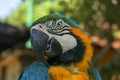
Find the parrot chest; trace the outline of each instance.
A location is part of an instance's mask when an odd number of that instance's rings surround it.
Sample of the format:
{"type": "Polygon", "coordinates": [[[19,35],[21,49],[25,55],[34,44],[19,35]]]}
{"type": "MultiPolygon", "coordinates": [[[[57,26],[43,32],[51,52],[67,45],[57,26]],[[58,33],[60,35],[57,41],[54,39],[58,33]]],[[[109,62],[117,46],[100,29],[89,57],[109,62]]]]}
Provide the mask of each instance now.
{"type": "Polygon", "coordinates": [[[49,70],[50,80],[89,80],[89,76],[86,72],[82,71],[78,71],[80,70],[76,67],[72,66],[66,67],[60,66],[58,67],[51,67],[49,70]]]}

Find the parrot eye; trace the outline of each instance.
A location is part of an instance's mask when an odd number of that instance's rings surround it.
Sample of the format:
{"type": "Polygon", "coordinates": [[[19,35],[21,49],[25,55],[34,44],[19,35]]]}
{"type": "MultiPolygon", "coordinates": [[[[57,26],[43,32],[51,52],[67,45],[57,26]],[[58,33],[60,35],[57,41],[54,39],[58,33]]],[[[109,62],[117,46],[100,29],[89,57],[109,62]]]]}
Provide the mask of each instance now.
{"type": "Polygon", "coordinates": [[[57,27],[62,27],[63,23],[62,21],[61,21],[57,23],[57,27]]]}
{"type": "Polygon", "coordinates": [[[64,22],[64,21],[60,19],[61,20],[58,20],[56,24],[56,28],[54,29],[58,30],[63,31],[61,30],[69,29],[69,25],[64,22]]]}
{"type": "Polygon", "coordinates": [[[66,34],[70,32],[69,29],[70,31],[70,26],[61,19],[57,20],[50,20],[45,23],[46,28],[47,26],[47,31],[52,34],[61,35],[66,34]]]}

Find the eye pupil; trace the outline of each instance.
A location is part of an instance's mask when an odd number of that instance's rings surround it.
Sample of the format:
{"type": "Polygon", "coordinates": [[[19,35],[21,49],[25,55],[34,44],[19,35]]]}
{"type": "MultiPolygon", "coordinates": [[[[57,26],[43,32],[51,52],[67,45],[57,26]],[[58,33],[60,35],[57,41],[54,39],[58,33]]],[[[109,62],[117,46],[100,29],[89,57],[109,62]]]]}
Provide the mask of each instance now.
{"type": "Polygon", "coordinates": [[[59,21],[58,26],[61,26],[62,24],[62,22],[60,22],[59,21]]]}
{"type": "Polygon", "coordinates": [[[58,25],[61,25],[61,23],[58,23],[58,25]]]}

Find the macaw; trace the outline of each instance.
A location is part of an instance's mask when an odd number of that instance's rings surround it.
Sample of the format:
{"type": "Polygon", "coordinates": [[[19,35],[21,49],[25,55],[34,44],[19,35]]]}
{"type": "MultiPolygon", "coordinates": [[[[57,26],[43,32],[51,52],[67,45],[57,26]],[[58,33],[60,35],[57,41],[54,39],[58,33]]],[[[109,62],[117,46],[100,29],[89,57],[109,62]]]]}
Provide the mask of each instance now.
{"type": "Polygon", "coordinates": [[[60,14],[51,14],[38,19],[33,24],[30,31],[31,37],[31,43],[37,57],[39,57],[40,61],[41,62],[36,62],[42,64],[41,66],[36,64],[36,67],[33,67],[32,65],[34,64],[29,65],[32,67],[29,67],[21,74],[21,75],[19,79],[21,80],[101,80],[100,76],[93,75],[96,74],[100,75],[99,74],[97,71],[88,71],[91,61],[93,54],[93,49],[91,45],[91,42],[87,34],[84,30],[83,28],[82,28],[76,23],[72,20],[60,14]],[[92,75],[89,75],[89,72],[93,72],[92,75]],[[44,65],[44,67],[40,67],[43,65],[44,65]],[[46,71],[47,69],[48,71],[48,72],[46,71]],[[43,69],[45,70],[42,70],[43,69]],[[35,75],[36,74],[38,75],[35,75]],[[28,79],[27,78],[28,76],[28,79]],[[94,78],[95,77],[97,78],[94,78]]]}

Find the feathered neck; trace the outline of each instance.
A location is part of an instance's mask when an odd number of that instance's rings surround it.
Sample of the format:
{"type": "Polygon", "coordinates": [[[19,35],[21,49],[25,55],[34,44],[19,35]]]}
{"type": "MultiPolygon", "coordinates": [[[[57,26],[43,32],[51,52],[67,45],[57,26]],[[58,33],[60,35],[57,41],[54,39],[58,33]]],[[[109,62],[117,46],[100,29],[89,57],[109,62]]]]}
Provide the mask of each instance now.
{"type": "Polygon", "coordinates": [[[80,29],[73,27],[71,27],[71,31],[73,34],[81,39],[82,39],[83,42],[85,46],[85,52],[83,58],[83,60],[81,61],[79,61],[75,63],[74,64],[75,67],[79,68],[80,71],[84,71],[89,68],[89,64],[91,61],[93,53],[92,55],[93,51],[93,49],[91,45],[91,42],[88,36],[81,31],[80,29]]]}

